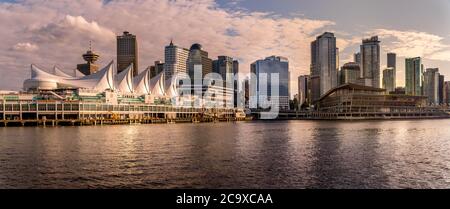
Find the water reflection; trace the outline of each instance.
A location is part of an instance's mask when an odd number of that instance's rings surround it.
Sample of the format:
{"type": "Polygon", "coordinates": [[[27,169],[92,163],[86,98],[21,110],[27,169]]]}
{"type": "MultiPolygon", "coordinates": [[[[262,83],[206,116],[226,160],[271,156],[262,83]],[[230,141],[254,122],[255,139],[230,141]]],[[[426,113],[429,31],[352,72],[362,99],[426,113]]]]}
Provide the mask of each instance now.
{"type": "Polygon", "coordinates": [[[154,125],[38,128],[34,127],[0,128],[0,188],[446,188],[450,186],[450,132],[441,127],[450,125],[450,120],[418,120],[414,121],[366,121],[362,122],[322,121],[288,121],[192,124],[170,124],[154,125]]]}

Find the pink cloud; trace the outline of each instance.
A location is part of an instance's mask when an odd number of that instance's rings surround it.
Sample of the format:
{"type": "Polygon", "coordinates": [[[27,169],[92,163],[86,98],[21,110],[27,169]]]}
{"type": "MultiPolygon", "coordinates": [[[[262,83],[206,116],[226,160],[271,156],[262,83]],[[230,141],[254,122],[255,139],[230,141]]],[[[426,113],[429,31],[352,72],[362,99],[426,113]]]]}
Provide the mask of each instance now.
{"type": "MultiPolygon", "coordinates": [[[[11,60],[16,61],[14,69],[0,69],[0,71],[16,71],[18,76],[14,82],[28,78],[29,64],[35,63],[48,68],[56,64],[68,69],[73,69],[77,63],[83,62],[80,55],[87,50],[89,39],[94,41],[94,50],[101,54],[101,63],[104,64],[115,58],[115,41],[114,36],[126,30],[138,36],[140,51],[140,71],[155,60],[162,60],[164,48],[172,38],[177,45],[188,48],[192,43],[199,42],[210,53],[210,57],[214,58],[219,55],[227,55],[239,59],[242,71],[248,71],[251,62],[272,55],[286,56],[290,62],[293,93],[296,88],[296,77],[300,74],[309,73],[309,46],[318,30],[334,24],[330,21],[316,20],[300,17],[285,18],[266,13],[254,12],[239,10],[232,11],[221,8],[212,0],[192,1],[188,0],[172,1],[152,0],[144,1],[131,1],[117,0],[108,2],[87,0],[74,1],[64,0],[60,1],[30,0],[25,0],[18,3],[0,3],[0,18],[9,20],[0,22],[1,28],[11,28],[8,32],[2,31],[0,34],[4,39],[11,46],[17,43],[37,43],[39,47],[38,52],[31,56],[20,53],[8,54],[0,47],[0,62],[4,66],[11,66],[11,60]]],[[[7,86],[20,88],[22,82],[12,83],[6,78],[0,78],[0,88],[7,86]]]]}

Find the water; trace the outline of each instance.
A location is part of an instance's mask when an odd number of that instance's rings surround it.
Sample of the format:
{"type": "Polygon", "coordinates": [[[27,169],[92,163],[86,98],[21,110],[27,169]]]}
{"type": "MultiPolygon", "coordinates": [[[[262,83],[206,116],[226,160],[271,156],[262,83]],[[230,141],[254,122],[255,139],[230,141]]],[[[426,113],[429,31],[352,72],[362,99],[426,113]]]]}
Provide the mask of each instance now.
{"type": "Polygon", "coordinates": [[[410,121],[375,121],[353,122],[319,121],[294,121],[182,124],[66,127],[16,127],[0,128],[0,188],[450,188],[450,120],[412,120],[410,121]]]}

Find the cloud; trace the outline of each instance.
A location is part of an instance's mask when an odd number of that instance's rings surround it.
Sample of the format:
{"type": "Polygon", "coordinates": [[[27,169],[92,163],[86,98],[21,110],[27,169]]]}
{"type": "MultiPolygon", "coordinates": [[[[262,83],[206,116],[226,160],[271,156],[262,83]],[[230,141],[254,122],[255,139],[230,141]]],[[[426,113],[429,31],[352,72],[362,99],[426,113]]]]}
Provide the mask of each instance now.
{"type": "Polygon", "coordinates": [[[20,42],[22,43],[18,43],[13,46],[12,49],[18,51],[22,51],[31,52],[37,50],[39,47],[35,44],[34,44],[27,42],[20,42]]]}
{"type": "Polygon", "coordinates": [[[431,34],[426,32],[414,31],[405,31],[382,29],[377,29],[372,32],[378,34],[382,38],[387,40],[390,44],[384,45],[387,51],[391,51],[396,52],[399,56],[408,57],[413,57],[418,56],[423,57],[428,59],[432,59],[446,61],[450,61],[450,45],[443,43],[444,38],[437,35],[431,34]]]}
{"type": "MultiPolygon", "coordinates": [[[[100,63],[104,64],[115,58],[116,49],[115,36],[125,30],[137,35],[139,43],[140,57],[140,71],[155,61],[164,59],[164,48],[172,38],[177,45],[189,48],[192,43],[199,42],[209,53],[211,58],[215,58],[219,55],[227,55],[237,58],[240,62],[240,69],[248,72],[249,66],[253,61],[272,55],[286,56],[290,62],[292,82],[292,89],[296,89],[295,76],[309,72],[309,46],[315,35],[334,23],[326,20],[316,20],[303,17],[281,17],[269,13],[253,12],[243,9],[225,9],[220,7],[212,0],[202,0],[198,1],[186,0],[169,1],[157,0],[135,1],[114,0],[110,1],[93,0],[81,0],[77,1],[65,0],[57,1],[35,0],[23,0],[16,3],[0,3],[0,19],[5,20],[0,22],[1,28],[9,28],[9,31],[0,31],[0,35],[7,45],[11,46],[17,43],[34,43],[39,45],[38,53],[32,56],[21,53],[7,53],[0,45],[0,65],[5,66],[14,66],[14,69],[0,69],[0,73],[14,70],[19,77],[15,80],[25,80],[29,75],[29,63],[35,63],[48,68],[56,64],[68,69],[73,69],[77,63],[83,62],[80,55],[87,50],[89,39],[93,41],[95,51],[101,55],[100,63]]],[[[21,88],[21,82],[12,83],[6,78],[0,78],[0,88],[5,86],[17,88],[21,88]]]]}
{"type": "Polygon", "coordinates": [[[97,39],[103,41],[110,41],[114,40],[115,36],[114,32],[106,28],[102,27],[95,21],[89,22],[82,16],[75,16],[67,15],[59,21],[55,23],[50,23],[44,26],[26,31],[27,33],[31,34],[32,38],[38,41],[43,42],[49,42],[69,40],[72,41],[80,38],[97,39]]]}

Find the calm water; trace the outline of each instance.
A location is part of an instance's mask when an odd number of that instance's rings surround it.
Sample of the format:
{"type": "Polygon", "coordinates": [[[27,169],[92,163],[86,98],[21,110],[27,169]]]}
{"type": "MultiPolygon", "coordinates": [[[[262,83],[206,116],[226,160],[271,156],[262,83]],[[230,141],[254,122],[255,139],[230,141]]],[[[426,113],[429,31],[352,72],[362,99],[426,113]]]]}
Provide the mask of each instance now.
{"type": "Polygon", "coordinates": [[[0,188],[450,188],[450,120],[415,120],[413,121],[370,121],[364,122],[296,121],[184,124],[71,127],[16,127],[0,128],[0,188]]]}

